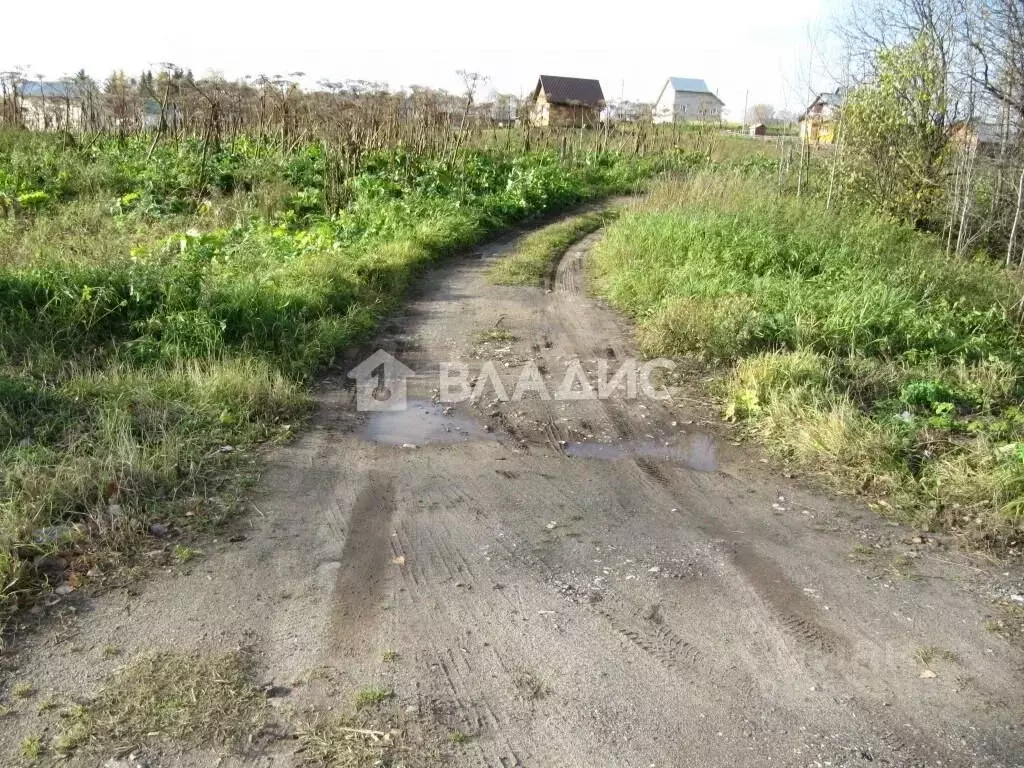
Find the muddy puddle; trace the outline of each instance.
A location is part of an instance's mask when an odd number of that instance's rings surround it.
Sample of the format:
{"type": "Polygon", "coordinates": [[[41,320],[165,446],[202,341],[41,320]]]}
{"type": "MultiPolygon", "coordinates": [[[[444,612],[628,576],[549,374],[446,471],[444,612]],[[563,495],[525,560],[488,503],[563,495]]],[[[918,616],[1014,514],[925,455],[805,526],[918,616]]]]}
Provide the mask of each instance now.
{"type": "Polygon", "coordinates": [[[717,448],[713,438],[706,435],[693,435],[680,445],[666,445],[652,441],[623,441],[612,443],[586,442],[570,443],[565,446],[565,452],[569,457],[611,460],[639,456],[650,457],[681,464],[693,470],[707,472],[716,471],[718,467],[717,448]]]}
{"type": "Polygon", "coordinates": [[[394,445],[416,445],[497,440],[496,436],[471,419],[446,411],[446,407],[425,401],[410,401],[405,410],[373,413],[362,431],[362,438],[376,442],[394,445]]]}

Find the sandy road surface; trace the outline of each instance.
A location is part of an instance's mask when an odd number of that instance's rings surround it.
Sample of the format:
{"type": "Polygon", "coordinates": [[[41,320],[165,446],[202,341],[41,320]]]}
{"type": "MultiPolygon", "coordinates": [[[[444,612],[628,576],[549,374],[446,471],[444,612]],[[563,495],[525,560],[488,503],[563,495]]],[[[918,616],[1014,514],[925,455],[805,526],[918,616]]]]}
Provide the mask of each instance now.
{"type": "MultiPolygon", "coordinates": [[[[405,312],[386,328],[377,343],[416,371],[409,383],[410,408],[402,413],[360,414],[342,371],[323,385],[313,425],[297,441],[273,453],[241,542],[212,544],[191,568],[150,578],[135,597],[114,592],[88,602],[57,631],[26,642],[14,664],[40,689],[88,693],[122,660],[102,658],[94,649],[116,642],[128,655],[156,648],[253,645],[267,681],[330,678],[332,684],[297,686],[291,696],[324,704],[370,685],[394,690],[403,711],[469,737],[452,748],[455,766],[1008,766],[1024,764],[1024,655],[982,627],[992,613],[987,597],[1020,586],[1020,575],[989,567],[878,519],[858,505],[816,492],[719,436],[707,411],[680,389],[669,399],[495,401],[491,395],[449,408],[433,402],[440,362],[462,362],[474,369],[491,360],[510,394],[525,365],[534,364],[553,390],[576,361],[591,375],[603,364],[612,370],[634,355],[628,324],[585,292],[583,264],[594,235],[567,253],[546,289],[493,287],[484,280],[485,266],[508,246],[501,244],[457,260],[427,277],[405,312]],[[915,650],[932,646],[954,652],[955,660],[916,661],[915,650]]],[[[246,764],[292,766],[300,761],[287,741],[270,744],[246,764]]],[[[163,753],[151,765],[211,765],[209,755],[163,753]]]]}

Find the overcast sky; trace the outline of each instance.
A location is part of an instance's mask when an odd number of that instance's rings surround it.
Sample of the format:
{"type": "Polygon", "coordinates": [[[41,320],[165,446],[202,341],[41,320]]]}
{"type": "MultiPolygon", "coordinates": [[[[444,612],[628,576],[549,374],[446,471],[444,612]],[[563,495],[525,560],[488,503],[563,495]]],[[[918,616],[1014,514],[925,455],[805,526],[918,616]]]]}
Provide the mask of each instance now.
{"type": "Polygon", "coordinates": [[[133,74],[167,60],[201,75],[213,69],[228,77],[305,71],[311,78],[379,80],[397,88],[414,84],[459,89],[458,69],[477,71],[492,78],[488,88],[511,93],[529,92],[539,73],[599,78],[607,97],[653,101],[668,75],[704,78],[726,103],[727,114],[739,118],[748,89],[750,104],[761,102],[793,108],[805,105],[809,91],[832,87],[820,60],[820,40],[833,2],[829,0],[693,0],[669,4],[652,0],[597,2],[534,0],[500,4],[477,0],[374,0],[326,2],[311,0],[174,0],[167,4],[120,0],[57,0],[44,3],[9,2],[3,10],[4,41],[0,51],[0,70],[22,65],[53,80],[82,68],[99,79],[119,68],[133,74]]]}

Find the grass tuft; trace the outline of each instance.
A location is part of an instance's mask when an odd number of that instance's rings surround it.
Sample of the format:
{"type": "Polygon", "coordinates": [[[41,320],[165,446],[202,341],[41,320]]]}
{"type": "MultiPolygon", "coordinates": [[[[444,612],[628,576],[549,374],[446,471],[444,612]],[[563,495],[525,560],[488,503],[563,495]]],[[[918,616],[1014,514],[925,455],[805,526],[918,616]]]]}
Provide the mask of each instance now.
{"type": "Polygon", "coordinates": [[[357,710],[375,707],[386,701],[394,697],[394,693],[391,689],[373,688],[367,688],[357,692],[355,699],[355,706],[357,710]]]}
{"type": "Polygon", "coordinates": [[[503,328],[496,327],[478,332],[475,336],[476,342],[481,344],[491,342],[512,342],[516,341],[518,337],[510,331],[503,328]]]}
{"type": "Polygon", "coordinates": [[[21,752],[22,756],[31,761],[36,761],[42,756],[43,748],[41,737],[37,735],[25,737],[21,744],[21,752]]]}
{"type": "Polygon", "coordinates": [[[536,700],[545,698],[550,692],[550,687],[534,672],[528,670],[522,672],[515,677],[514,682],[516,687],[525,698],[536,700]]]}
{"type": "Polygon", "coordinates": [[[198,550],[184,545],[176,544],[172,550],[172,555],[178,564],[185,564],[193,560],[201,554],[198,550]]]}
{"type": "Polygon", "coordinates": [[[927,666],[936,661],[942,661],[955,664],[959,663],[959,658],[956,653],[948,649],[933,645],[926,645],[916,648],[913,655],[915,660],[922,666],[927,666]]]}
{"type": "Polygon", "coordinates": [[[15,698],[24,699],[28,698],[34,694],[34,688],[32,684],[27,682],[17,682],[12,688],[12,694],[15,698]]]}
{"type": "Polygon", "coordinates": [[[406,718],[395,711],[385,712],[377,710],[358,712],[353,716],[338,714],[325,718],[319,718],[297,731],[304,764],[312,766],[328,766],[332,768],[361,768],[365,766],[402,766],[417,768],[447,764],[449,748],[436,728],[406,718]]]}

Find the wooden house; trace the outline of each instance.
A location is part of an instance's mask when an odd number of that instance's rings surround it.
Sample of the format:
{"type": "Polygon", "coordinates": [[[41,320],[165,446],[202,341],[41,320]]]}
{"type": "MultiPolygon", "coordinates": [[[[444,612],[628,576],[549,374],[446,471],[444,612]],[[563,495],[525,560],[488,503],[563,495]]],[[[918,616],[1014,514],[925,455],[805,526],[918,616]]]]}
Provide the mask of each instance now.
{"type": "Polygon", "coordinates": [[[832,144],[836,138],[840,114],[845,100],[843,91],[840,89],[833,93],[820,93],[811,104],[803,113],[799,119],[800,137],[805,141],[815,144],[832,144]]]}
{"type": "Polygon", "coordinates": [[[653,109],[653,122],[657,124],[666,123],[697,122],[721,122],[724,103],[717,95],[710,90],[703,79],[670,77],[663,86],[653,109]]]}
{"type": "Polygon", "coordinates": [[[541,75],[531,97],[530,121],[535,126],[579,127],[595,127],[600,123],[601,111],[605,104],[602,88],[598,80],[568,77],[541,75]]]}

